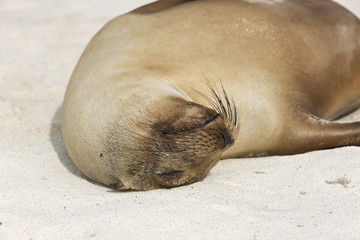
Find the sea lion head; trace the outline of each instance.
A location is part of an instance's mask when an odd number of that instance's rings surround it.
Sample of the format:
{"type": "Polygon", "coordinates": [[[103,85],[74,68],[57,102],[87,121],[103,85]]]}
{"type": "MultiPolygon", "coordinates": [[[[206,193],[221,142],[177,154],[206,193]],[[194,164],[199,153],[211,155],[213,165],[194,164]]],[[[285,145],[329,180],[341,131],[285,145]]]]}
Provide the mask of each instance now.
{"type": "Polygon", "coordinates": [[[212,97],[206,97],[211,107],[207,107],[178,97],[167,97],[149,106],[144,112],[147,120],[132,119],[126,129],[122,126],[116,126],[117,130],[110,133],[107,142],[107,154],[109,161],[118,172],[114,176],[115,182],[109,186],[121,190],[144,190],[175,187],[193,183],[204,179],[209,172],[218,162],[222,153],[234,143],[238,130],[237,110],[233,102],[229,100],[226,93],[222,94],[212,88],[212,97]]]}

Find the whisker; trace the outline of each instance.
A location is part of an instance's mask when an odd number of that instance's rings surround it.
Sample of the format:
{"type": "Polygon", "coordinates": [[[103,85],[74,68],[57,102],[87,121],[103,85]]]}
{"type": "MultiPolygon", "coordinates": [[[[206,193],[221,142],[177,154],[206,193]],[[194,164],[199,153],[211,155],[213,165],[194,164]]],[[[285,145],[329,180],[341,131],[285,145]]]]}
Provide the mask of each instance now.
{"type": "Polygon", "coordinates": [[[199,90],[192,89],[201,95],[217,113],[221,115],[232,123],[238,133],[239,130],[239,126],[238,111],[235,101],[233,97],[230,98],[223,84],[220,80],[221,92],[218,88],[216,84],[212,84],[206,77],[203,73],[205,80],[210,92],[210,97],[205,94],[198,91],[199,90]]]}

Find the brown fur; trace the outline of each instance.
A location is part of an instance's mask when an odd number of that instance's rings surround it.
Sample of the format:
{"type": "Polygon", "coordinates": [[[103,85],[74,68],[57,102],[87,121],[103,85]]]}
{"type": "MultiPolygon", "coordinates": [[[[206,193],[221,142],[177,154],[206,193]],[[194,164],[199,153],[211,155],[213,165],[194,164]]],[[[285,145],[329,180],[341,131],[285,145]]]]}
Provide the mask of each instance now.
{"type": "Polygon", "coordinates": [[[91,41],[78,62],[68,86],[63,105],[62,130],[68,151],[75,164],[90,178],[113,188],[143,190],[172,187],[192,183],[203,179],[214,165],[222,158],[276,154],[290,154],[348,145],[360,145],[360,122],[348,123],[332,123],[333,119],[352,111],[360,106],[360,21],[352,14],[334,2],[323,0],[199,0],[193,1],[161,0],[114,19],[104,26],[91,41]]]}

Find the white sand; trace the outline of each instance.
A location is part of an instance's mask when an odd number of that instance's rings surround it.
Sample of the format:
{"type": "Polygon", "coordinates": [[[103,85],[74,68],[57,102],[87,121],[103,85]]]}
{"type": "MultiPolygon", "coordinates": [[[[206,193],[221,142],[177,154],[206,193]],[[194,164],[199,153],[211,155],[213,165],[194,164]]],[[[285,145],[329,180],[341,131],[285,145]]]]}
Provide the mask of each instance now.
{"type": "MultiPolygon", "coordinates": [[[[0,223],[0,239],[209,239],[360,239],[360,147],[347,147],[292,156],[236,159],[221,161],[204,181],[188,186],[167,190],[119,193],[89,182],[83,178],[66,154],[60,131],[60,108],[68,80],[75,65],[87,42],[102,25],[113,17],[149,1],[143,0],[35,0],[0,0],[0,223]]],[[[338,0],[360,16],[360,0],[338,0]]],[[[348,119],[360,119],[360,111],[348,119]]]]}

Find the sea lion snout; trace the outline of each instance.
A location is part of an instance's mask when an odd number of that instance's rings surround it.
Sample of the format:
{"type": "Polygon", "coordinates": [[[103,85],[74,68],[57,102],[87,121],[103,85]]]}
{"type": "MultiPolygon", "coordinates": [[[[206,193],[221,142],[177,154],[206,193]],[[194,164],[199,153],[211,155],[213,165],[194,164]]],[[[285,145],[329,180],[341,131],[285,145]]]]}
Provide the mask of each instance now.
{"type": "Polygon", "coordinates": [[[204,125],[182,131],[177,131],[174,127],[165,129],[173,129],[165,134],[161,132],[153,155],[149,160],[150,164],[147,170],[149,178],[148,182],[154,185],[150,188],[167,188],[190,184],[202,180],[217,163],[225,149],[229,147],[234,142],[228,139],[233,139],[232,133],[228,133],[229,129],[225,127],[223,116],[218,115],[216,118],[204,125]]]}

